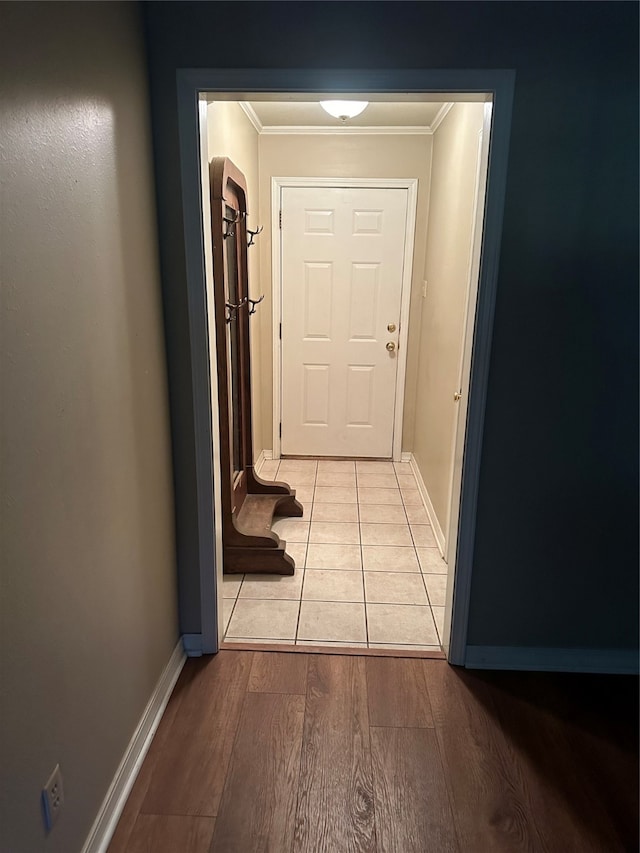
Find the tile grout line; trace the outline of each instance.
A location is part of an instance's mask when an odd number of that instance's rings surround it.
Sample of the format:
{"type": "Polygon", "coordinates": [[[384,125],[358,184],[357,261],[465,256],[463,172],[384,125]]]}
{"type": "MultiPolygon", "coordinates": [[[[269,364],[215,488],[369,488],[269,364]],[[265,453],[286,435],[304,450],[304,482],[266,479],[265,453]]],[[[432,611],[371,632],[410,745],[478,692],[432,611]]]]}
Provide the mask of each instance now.
{"type": "Polygon", "coordinates": [[[361,523],[360,506],[360,496],[358,484],[358,474],[357,465],[354,461],[354,465],[356,484],[356,492],[358,523],[360,546],[361,579],[363,594],[363,605],[365,628],[365,637],[366,647],[370,648],[368,617],[365,580],[364,575],[364,561],[361,523]]]}
{"type": "Polygon", "coordinates": [[[313,497],[315,494],[315,486],[317,479],[317,461],[312,493],[311,511],[309,523],[309,531],[305,545],[305,553],[303,575],[300,590],[300,595],[298,603],[298,613],[296,623],[296,627],[293,640],[294,645],[297,645],[298,641],[298,637],[301,611],[303,597],[304,585],[306,577],[306,564],[311,528],[311,520],[313,515],[314,503],[313,497]]]}

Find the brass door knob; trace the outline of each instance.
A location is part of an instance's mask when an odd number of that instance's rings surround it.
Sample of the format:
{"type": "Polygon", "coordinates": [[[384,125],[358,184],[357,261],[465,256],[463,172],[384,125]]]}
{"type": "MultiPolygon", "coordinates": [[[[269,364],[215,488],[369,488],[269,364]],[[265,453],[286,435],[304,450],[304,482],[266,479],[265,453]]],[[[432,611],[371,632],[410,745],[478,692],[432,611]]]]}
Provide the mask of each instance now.
{"type": "Polygon", "coordinates": [[[390,352],[394,351],[396,347],[396,345],[393,341],[389,341],[386,345],[386,349],[390,352]]]}

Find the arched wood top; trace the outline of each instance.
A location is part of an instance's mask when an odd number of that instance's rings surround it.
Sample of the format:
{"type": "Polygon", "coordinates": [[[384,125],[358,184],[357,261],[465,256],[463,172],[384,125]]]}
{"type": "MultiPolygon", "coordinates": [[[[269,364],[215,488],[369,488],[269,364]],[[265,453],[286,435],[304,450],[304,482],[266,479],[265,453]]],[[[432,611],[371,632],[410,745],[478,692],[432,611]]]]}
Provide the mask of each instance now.
{"type": "Polygon", "coordinates": [[[247,186],[245,176],[229,157],[214,157],[211,162],[210,167],[211,197],[212,201],[229,201],[229,188],[238,199],[240,211],[246,214],[247,208],[246,200],[247,196],[247,186]]]}

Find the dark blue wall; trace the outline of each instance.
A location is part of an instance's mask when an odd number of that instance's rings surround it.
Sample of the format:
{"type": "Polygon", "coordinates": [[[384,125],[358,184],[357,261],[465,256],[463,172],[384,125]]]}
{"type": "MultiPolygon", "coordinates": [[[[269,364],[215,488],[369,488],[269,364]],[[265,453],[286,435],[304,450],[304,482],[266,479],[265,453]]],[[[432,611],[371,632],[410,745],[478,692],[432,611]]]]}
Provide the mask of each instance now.
{"type": "Polygon", "coordinates": [[[632,649],[638,637],[638,458],[637,447],[638,375],[637,327],[638,317],[638,6],[633,3],[569,2],[431,3],[379,2],[144,3],[150,70],[173,419],[183,631],[199,631],[198,577],[192,570],[196,563],[195,472],[176,103],[176,69],[189,67],[438,68],[513,68],[517,74],[506,204],[482,462],[469,635],[470,644],[632,649]]]}

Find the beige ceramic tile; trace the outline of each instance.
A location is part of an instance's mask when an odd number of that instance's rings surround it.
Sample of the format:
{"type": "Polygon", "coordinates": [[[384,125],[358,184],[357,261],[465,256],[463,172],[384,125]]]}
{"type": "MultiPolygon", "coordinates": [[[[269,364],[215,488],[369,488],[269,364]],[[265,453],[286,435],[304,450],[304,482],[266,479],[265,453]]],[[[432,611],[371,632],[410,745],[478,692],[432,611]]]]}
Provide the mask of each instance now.
{"type": "Polygon", "coordinates": [[[414,547],[367,546],[362,546],[363,567],[365,571],[419,572],[420,570],[414,547]]]}
{"type": "Polygon", "coordinates": [[[320,522],[312,521],[309,538],[310,542],[318,544],[359,544],[360,538],[359,527],[357,523],[343,522],[320,522]]]}
{"type": "Polygon", "coordinates": [[[375,524],[361,523],[360,527],[361,531],[362,545],[412,546],[411,535],[408,524],[375,524]]]}
{"type": "Polygon", "coordinates": [[[279,461],[270,461],[264,463],[259,472],[257,472],[260,478],[266,480],[274,480],[276,477],[279,465],[279,461]]]}
{"type": "Polygon", "coordinates": [[[288,599],[295,600],[300,599],[304,574],[304,569],[299,569],[291,576],[264,574],[246,574],[240,593],[240,599],[288,599]]]}
{"type": "Polygon", "coordinates": [[[367,648],[367,642],[355,642],[325,641],[303,640],[296,640],[296,646],[304,646],[319,647],[323,646],[341,648],[367,648]]]}
{"type": "Polygon", "coordinates": [[[396,474],[413,475],[411,464],[408,462],[394,462],[393,464],[396,474]]]}
{"type": "Polygon", "coordinates": [[[325,487],[356,487],[356,481],[355,472],[318,472],[315,485],[325,487]]]}
{"type": "Polygon", "coordinates": [[[426,606],[398,605],[393,604],[366,604],[369,643],[417,644],[422,645],[437,645],[439,642],[430,608],[426,606]]]}
{"type": "MultiPolygon", "coordinates": [[[[315,544],[311,543],[307,549],[306,568],[327,569],[337,569],[355,571],[360,571],[362,567],[360,545],[315,544]]],[[[418,570],[416,563],[416,571],[418,570]]]]}
{"type": "Polygon", "coordinates": [[[445,603],[447,580],[447,575],[439,574],[425,574],[424,576],[430,603],[433,606],[443,607],[445,603]]]}
{"type": "Polygon", "coordinates": [[[294,640],[299,608],[299,600],[270,600],[266,599],[256,600],[238,598],[227,632],[230,637],[238,637],[262,639],[287,639],[294,640]]]}
{"type": "Polygon", "coordinates": [[[279,473],[295,471],[311,471],[315,472],[317,468],[317,463],[315,460],[299,459],[284,459],[280,461],[279,469],[279,473]]]}
{"type": "Polygon", "coordinates": [[[437,652],[441,652],[441,645],[435,645],[400,644],[382,643],[369,643],[367,647],[371,648],[386,649],[402,651],[414,651],[437,652]]]}
{"type": "Polygon", "coordinates": [[[415,573],[364,572],[366,602],[376,603],[427,605],[428,601],[422,575],[415,573]]]}
{"type": "Polygon", "coordinates": [[[407,518],[410,524],[430,524],[425,508],[423,507],[410,505],[405,508],[407,518]]]}
{"type": "Polygon", "coordinates": [[[355,463],[350,460],[319,460],[317,470],[319,475],[321,473],[333,472],[344,473],[346,472],[355,473],[355,463]]]}
{"type": "Polygon", "coordinates": [[[383,474],[370,474],[358,472],[358,488],[387,488],[394,489],[398,488],[398,484],[395,473],[383,474]]]}
{"type": "Polygon", "coordinates": [[[294,559],[296,569],[303,569],[305,564],[307,547],[306,543],[287,542],[286,553],[294,559]]]}
{"type": "Polygon", "coordinates": [[[313,505],[312,517],[312,521],[339,522],[359,522],[358,504],[344,504],[317,503],[313,505]]]}
{"type": "Polygon", "coordinates": [[[407,518],[404,507],[395,505],[387,506],[363,504],[359,506],[360,522],[371,523],[384,523],[407,524],[407,518]]]}
{"type": "Polygon", "coordinates": [[[293,470],[284,472],[280,471],[279,470],[277,479],[286,483],[292,488],[296,488],[310,485],[314,485],[316,477],[315,471],[309,470],[293,470]]]}
{"type": "Polygon", "coordinates": [[[314,486],[310,485],[304,485],[306,486],[301,486],[295,489],[295,499],[299,502],[305,507],[313,502],[314,494],[314,486]]]}
{"type": "Polygon", "coordinates": [[[356,469],[359,474],[385,474],[394,473],[393,462],[377,461],[368,461],[356,461],[356,469]]]}
{"type": "Polygon", "coordinates": [[[309,536],[309,532],[310,522],[302,520],[287,518],[280,518],[273,523],[271,529],[282,539],[288,542],[296,542],[303,543],[307,541],[309,536]]]}
{"type": "Polygon", "coordinates": [[[307,570],[305,574],[305,579],[302,594],[302,600],[364,602],[364,595],[362,573],[353,571],[327,570],[307,570]]]}
{"type": "Polygon", "coordinates": [[[424,548],[420,547],[416,549],[417,551],[420,565],[424,573],[446,574],[448,570],[448,566],[443,559],[438,548],[424,548]]]}
{"type": "Polygon", "coordinates": [[[415,546],[418,547],[437,547],[437,542],[431,526],[422,524],[417,525],[411,524],[411,532],[415,546]]]}
{"type": "Polygon", "coordinates": [[[422,499],[418,490],[416,489],[401,489],[402,500],[405,506],[424,506],[422,499]]]}
{"type": "Polygon", "coordinates": [[[360,603],[332,602],[324,602],[303,600],[301,604],[298,630],[296,639],[301,642],[305,640],[324,640],[348,643],[355,642],[366,642],[365,605],[360,603]]]}
{"type": "Polygon", "coordinates": [[[436,626],[437,631],[441,642],[442,642],[443,632],[444,615],[445,607],[433,606],[431,607],[436,626]]]}
{"type": "Polygon", "coordinates": [[[392,505],[402,506],[401,494],[398,489],[362,488],[358,488],[358,500],[360,504],[392,505]]]}
{"type": "Polygon", "coordinates": [[[222,587],[223,593],[223,598],[231,599],[232,598],[236,598],[239,592],[243,577],[243,574],[229,574],[227,575],[223,575],[223,583],[222,587]]]}
{"type": "Polygon", "coordinates": [[[229,599],[225,598],[223,601],[223,617],[224,631],[227,631],[232,612],[236,603],[236,599],[229,599]]]}
{"type": "Polygon", "coordinates": [[[259,644],[263,643],[271,645],[294,645],[295,641],[292,639],[257,638],[235,637],[225,637],[223,642],[232,643],[236,643],[259,644]]]}
{"type": "Polygon", "coordinates": [[[356,489],[352,487],[327,487],[317,486],[315,490],[314,501],[326,503],[357,503],[357,496],[356,489]]]}
{"type": "Polygon", "coordinates": [[[398,483],[401,489],[413,490],[417,489],[417,484],[413,473],[403,474],[396,473],[398,483]]]}

